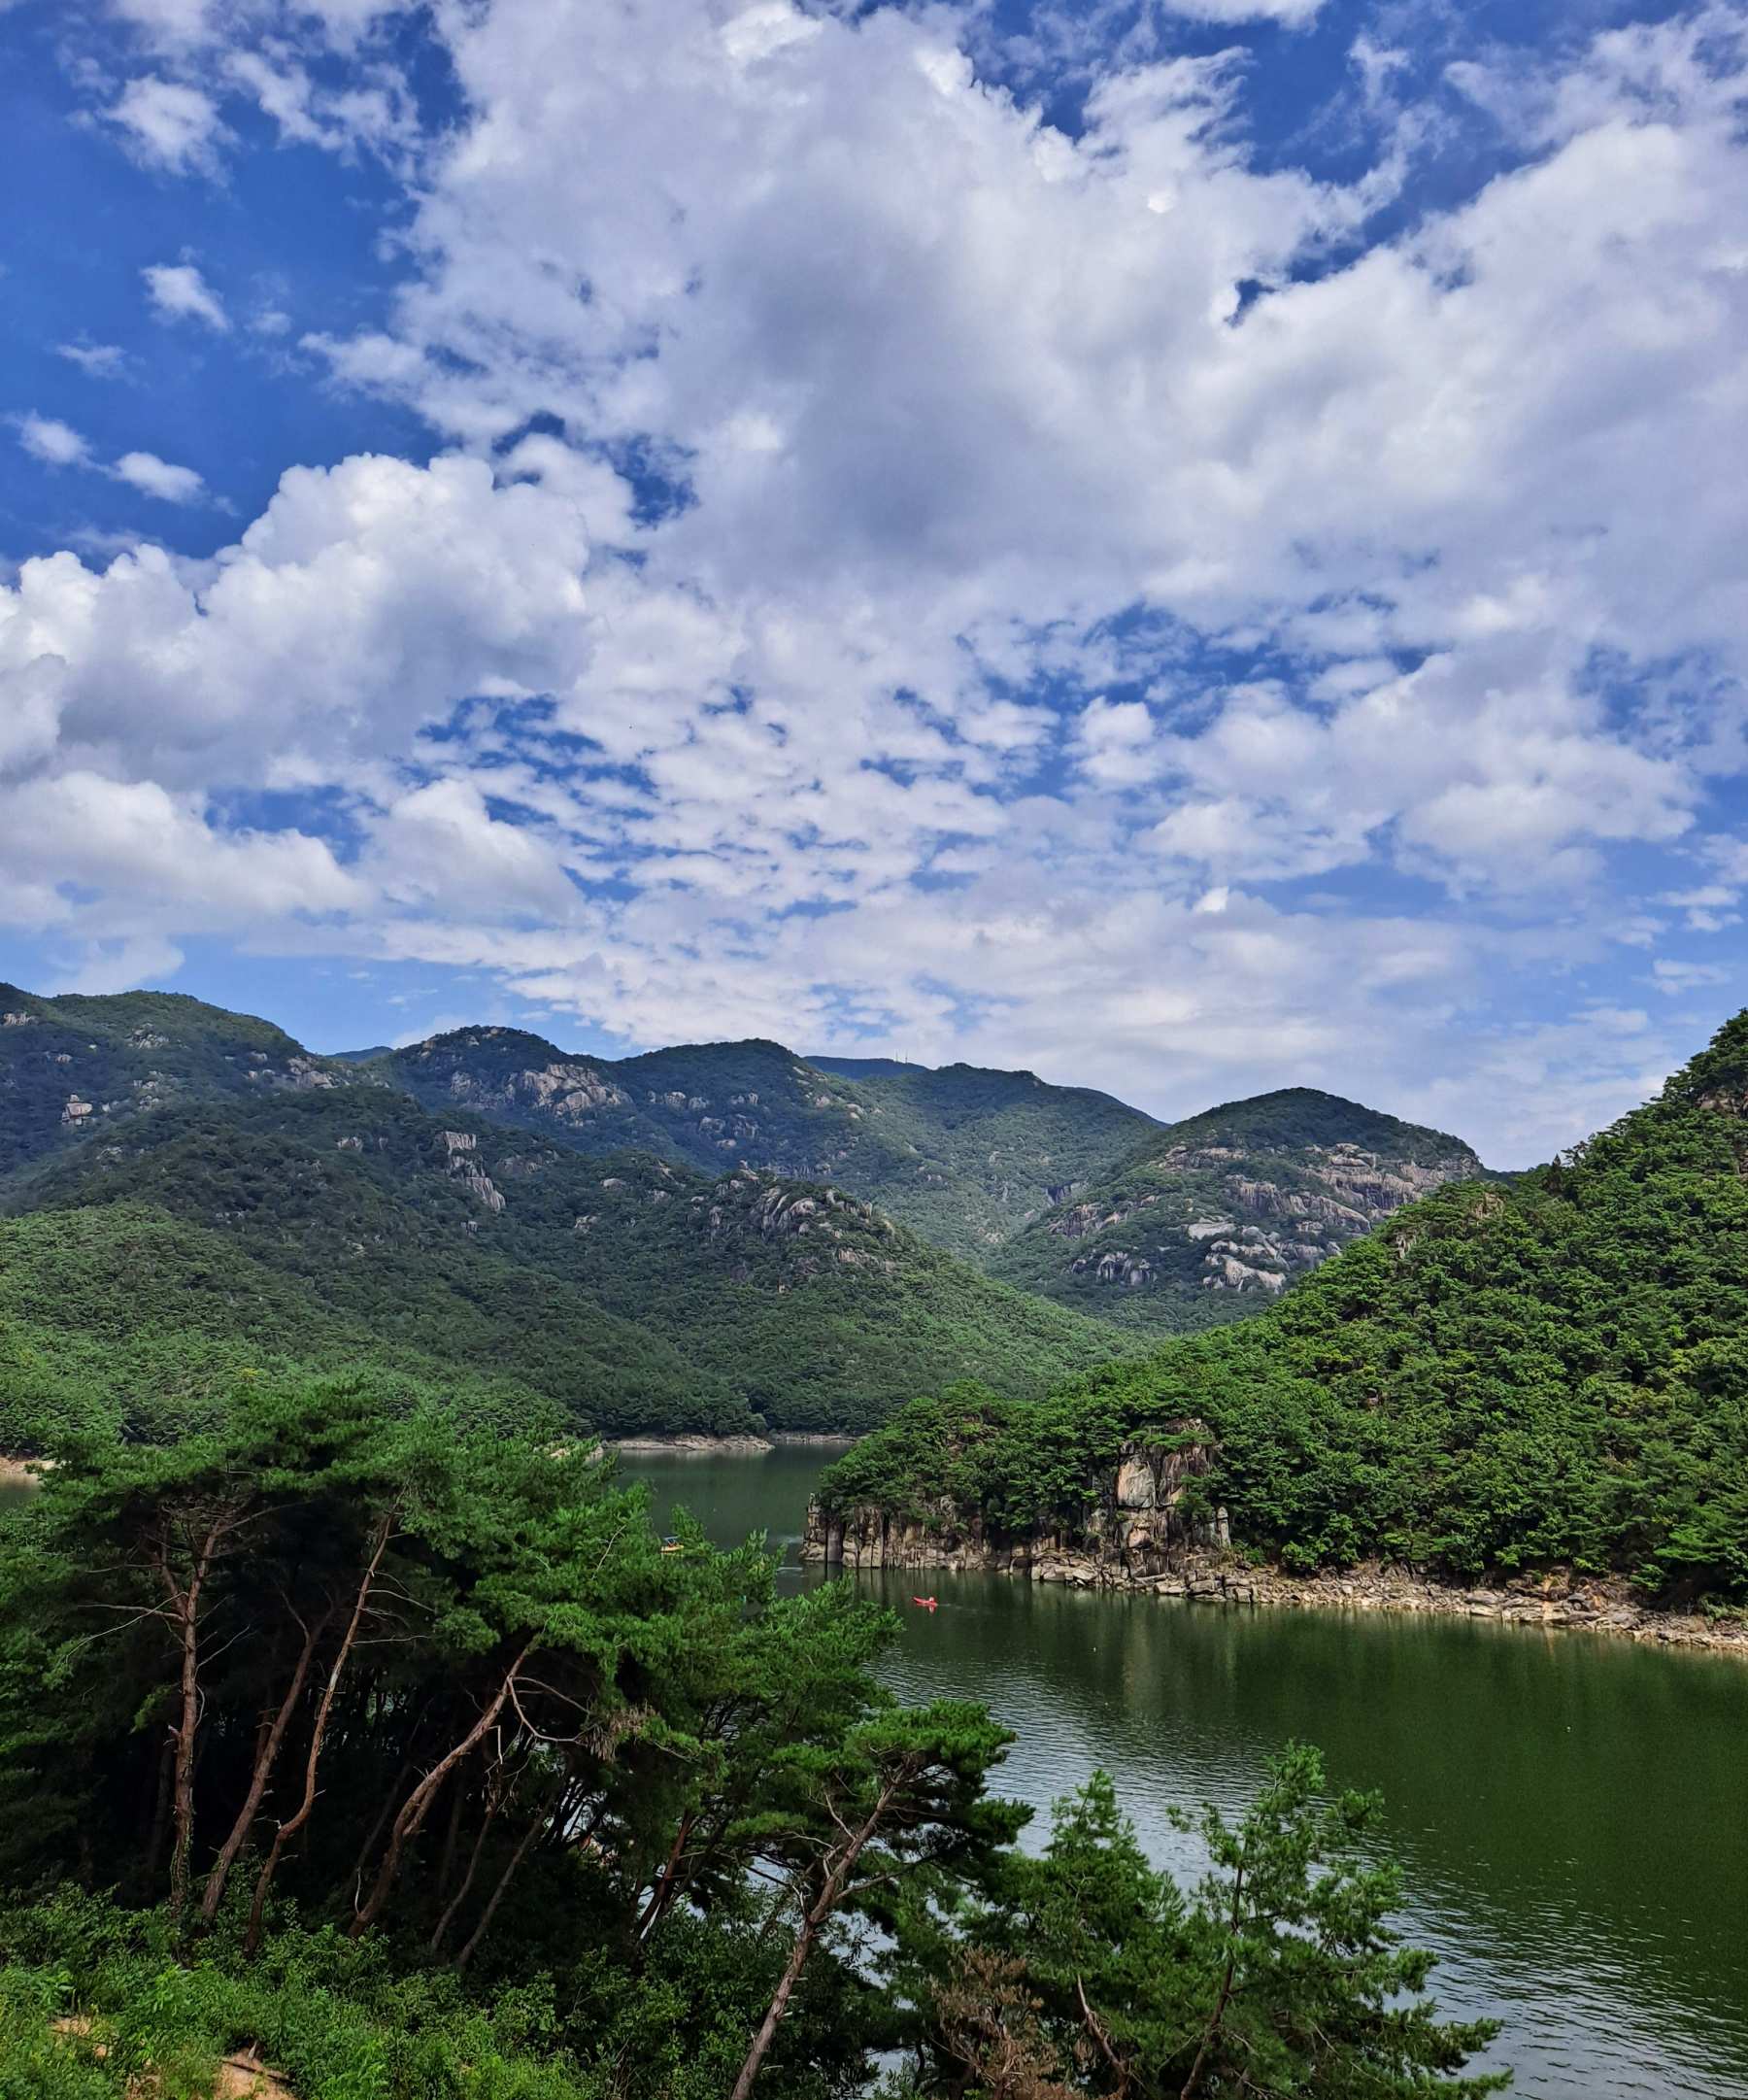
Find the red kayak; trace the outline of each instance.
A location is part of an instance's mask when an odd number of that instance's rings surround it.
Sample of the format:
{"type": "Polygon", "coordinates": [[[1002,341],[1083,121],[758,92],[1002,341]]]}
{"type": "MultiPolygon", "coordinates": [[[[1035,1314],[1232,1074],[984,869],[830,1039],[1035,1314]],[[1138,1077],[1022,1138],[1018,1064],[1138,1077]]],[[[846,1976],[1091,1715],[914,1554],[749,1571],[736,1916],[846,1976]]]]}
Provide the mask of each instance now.
{"type": "Polygon", "coordinates": [[[914,1606],[933,1611],[938,1608],[938,1601],[934,1596],[924,1597],[913,1595],[912,1602],[914,1606]]]}

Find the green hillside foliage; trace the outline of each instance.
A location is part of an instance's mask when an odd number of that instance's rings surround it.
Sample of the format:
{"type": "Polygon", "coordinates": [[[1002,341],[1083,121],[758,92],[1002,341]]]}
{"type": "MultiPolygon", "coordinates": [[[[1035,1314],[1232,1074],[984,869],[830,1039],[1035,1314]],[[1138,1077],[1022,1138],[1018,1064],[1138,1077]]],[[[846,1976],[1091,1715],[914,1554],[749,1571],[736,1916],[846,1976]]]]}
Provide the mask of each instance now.
{"type": "Polygon", "coordinates": [[[1184,1341],[1062,1388],[1036,1406],[964,1388],[915,1407],[848,1456],[827,1478],[833,1503],[882,1502],[924,1512],[942,1492],[1009,1535],[1076,1524],[1124,1439],[1193,1419],[1208,1425],[1218,1445],[1207,1496],[1228,1507],[1235,1539],[1302,1570],[1380,1555],[1457,1577],[1555,1566],[1624,1571],[1664,1601],[1748,1600],[1748,1014],[1741,1015],[1654,1101],[1554,1165],[1508,1186],[1459,1183],[1416,1203],[1337,1257],[1259,1321],[1184,1341]]]}
{"type": "Polygon", "coordinates": [[[742,1171],[711,1179],[640,1154],[590,1160],[562,1145],[463,1114],[440,1122],[389,1089],[366,1087],[159,1109],[72,1150],[27,1178],[18,1198],[34,1207],[64,1209],[121,1202],[166,1212],[221,1239],[394,1361],[511,1381],[604,1431],[746,1429],[756,1415],[779,1428],[865,1429],[922,1389],[968,1373],[1031,1393],[1108,1355],[1108,1338],[1092,1324],[1001,1288],[842,1194],[742,1171]]]}
{"type": "MultiPolygon", "coordinates": [[[[153,1442],[209,1430],[246,1381],[296,1374],[367,1377],[386,1413],[393,1415],[420,1405],[441,1405],[456,1421],[529,1429],[568,1418],[553,1398],[493,1370],[471,1373],[454,1363],[387,1342],[364,1321],[325,1307],[295,1281],[248,1257],[231,1238],[141,1204],[118,1202],[0,1222],[0,1449],[15,1455],[39,1453],[74,1429],[153,1442]]],[[[674,1405],[682,1406],[687,1383],[677,1376],[674,1405]]]]}
{"type": "Polygon", "coordinates": [[[1152,1132],[1127,1156],[994,1250],[987,1266],[1000,1279],[1137,1335],[1191,1333],[1249,1317],[1407,1200],[1441,1182],[1482,1174],[1481,1163],[1461,1140],[1312,1089],[1289,1089],[1231,1103],[1152,1132]]]}
{"type": "Polygon", "coordinates": [[[877,1204],[937,1245],[976,1262],[1081,1181],[1105,1169],[1153,1126],[1150,1119],[1098,1092],[1047,1085],[1028,1072],[999,1072],[959,1065],[936,1070],[857,1061],[810,1063],[775,1042],[757,1040],[680,1046],[620,1061],[572,1058],[538,1036],[504,1027],[458,1030],[394,1053],[368,1068],[440,1113],[461,1108],[543,1132],[592,1154],[638,1148],[714,1175],[742,1162],[799,1179],[832,1183],[877,1204]]]}

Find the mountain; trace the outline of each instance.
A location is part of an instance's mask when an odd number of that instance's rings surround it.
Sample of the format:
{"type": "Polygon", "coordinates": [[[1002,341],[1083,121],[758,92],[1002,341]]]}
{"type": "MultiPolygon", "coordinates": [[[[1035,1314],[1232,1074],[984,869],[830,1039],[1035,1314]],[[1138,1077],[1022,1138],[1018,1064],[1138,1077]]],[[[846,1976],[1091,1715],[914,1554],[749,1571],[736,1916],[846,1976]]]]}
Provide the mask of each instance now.
{"type": "Polygon", "coordinates": [[[1300,1572],[1378,1556],[1461,1579],[1541,1571],[1622,1572],[1658,1601],[1748,1607],[1748,1013],[1740,1014],[1651,1102],[1552,1165],[1505,1184],[1460,1181],[1398,1210],[1252,1322],[1166,1344],[1142,1362],[1114,1366],[1033,1406],[962,1391],[912,1406],[832,1471],[825,1491],[829,1506],[868,1505],[995,1541],[1059,1536],[1144,1541],[1150,1553],[1171,1537],[1171,1511],[1130,1519],[1119,1465],[1140,1442],[1182,1471],[1187,1450],[1204,1455],[1185,1520],[1203,1527],[1224,1507],[1235,1543],[1300,1572]]]}
{"type": "Polygon", "coordinates": [[[1029,1072],[998,1072],[957,1064],[937,1070],[878,1060],[806,1061],[776,1042],[759,1040],[682,1046],[617,1061],[572,1058],[539,1036],[506,1027],[454,1031],[393,1053],[362,1068],[443,1114],[457,1108],[540,1131],[587,1153],[641,1149],[712,1174],[738,1164],[839,1187],[876,1204],[937,1245],[976,1262],[1085,1181],[1105,1171],[1156,1125],[1145,1115],[1092,1090],[1050,1086],[1029,1072]]]}
{"type": "MultiPolygon", "coordinates": [[[[402,1375],[499,1381],[513,1412],[546,1400],[608,1428],[740,1428],[755,1414],[786,1428],[867,1428],[920,1391],[965,1376],[1029,1395],[1114,1353],[1121,1335],[1207,1326],[1261,1307],[1289,1281],[1420,1190],[1480,1169],[1466,1146],[1333,1098],[1300,1091],[1262,1097],[1164,1128],[1104,1094],[961,1065],[933,1069],[884,1059],[805,1060],[771,1040],[687,1045],[616,1061],[569,1057],[541,1036],[498,1026],[457,1030],[404,1048],[318,1058],[273,1025],[168,994],[45,999],[4,987],[0,1007],[0,1208],[17,1213],[125,1203],[226,1241],[231,1255],[307,1295],[308,1333],[282,1316],[265,1336],[282,1354],[336,1359],[367,1337],[402,1375]]],[[[129,1292],[119,1237],[85,1242],[91,1288],[129,1292]]],[[[265,1345],[242,1314],[226,1344],[265,1345]]],[[[241,1308],[262,1299],[257,1280],[227,1295],[241,1308]]]]}
{"type": "Polygon", "coordinates": [[[295,1284],[325,1316],[361,1328],[400,1361],[453,1366],[468,1376],[504,1378],[606,1428],[746,1428],[750,1411],[783,1428],[865,1428],[933,1382],[972,1374],[1031,1391],[1109,1354],[1110,1338],[1093,1324],[996,1285],[847,1194],[735,1166],[709,1176],[644,1152],[590,1158],[534,1133],[456,1112],[438,1119],[387,1085],[261,1090],[250,1098],[180,1102],[114,1123],[13,1181],[12,1206],[38,1211],[142,1205],[219,1236],[259,1269],[295,1284]]]}
{"type": "Polygon", "coordinates": [[[1015,1286],[1127,1329],[1171,1333],[1219,1324],[1254,1311],[1405,1203],[1446,1183],[1483,1175],[1481,1161],[1462,1141],[1312,1089],[1289,1089],[1227,1104],[1152,1132],[1111,1171],[1095,1177],[1003,1244],[987,1263],[989,1271],[1015,1286]]]}
{"type": "Polygon", "coordinates": [[[0,1176],[129,1114],[178,1101],[332,1088],[355,1076],[334,1061],[316,1057],[272,1023],[227,1011],[181,995],[143,992],[97,997],[66,995],[47,999],[0,983],[0,1176]]]}

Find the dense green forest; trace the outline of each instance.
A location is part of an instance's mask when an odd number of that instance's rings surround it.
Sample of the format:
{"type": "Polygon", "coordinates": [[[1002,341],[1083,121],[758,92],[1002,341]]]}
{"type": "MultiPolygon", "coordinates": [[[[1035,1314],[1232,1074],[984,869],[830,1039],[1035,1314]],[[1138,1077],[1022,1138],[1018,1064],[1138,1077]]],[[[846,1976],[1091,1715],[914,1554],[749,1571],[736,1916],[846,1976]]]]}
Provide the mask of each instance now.
{"type": "MultiPolygon", "coordinates": [[[[252,1286],[226,1293],[240,1340],[260,1335],[285,1355],[331,1362],[334,1323],[420,1376],[433,1364],[542,1394],[579,1422],[617,1433],[631,1430],[865,1429],[927,1387],[966,1373],[1031,1393],[1110,1354],[1110,1336],[1092,1323],[1000,1286],[841,1193],[737,1169],[709,1178],[644,1154],[585,1158],[567,1146],[469,1115],[433,1118],[397,1091],[363,1086],[172,1104],[112,1125],[98,1138],[61,1150],[15,1179],[9,1200],[40,1215],[118,1204],[148,1206],[228,1242],[247,1265],[279,1280],[266,1302],[252,1286]],[[302,1338],[285,1287],[294,1286],[313,1315],[302,1338]]],[[[95,1227],[69,1242],[78,1297],[114,1300],[110,1330],[152,1302],[125,1287],[126,1245],[95,1227]]],[[[27,1260],[10,1285],[14,1316],[54,1326],[65,1277],[33,1286],[27,1260]]],[[[0,1243],[0,1262],[19,1263],[29,1236],[0,1243]]],[[[209,1292],[208,1317],[223,1323],[224,1309],[209,1292]]]]}
{"type": "Polygon", "coordinates": [[[537,1440],[459,1435],[447,1411],[386,1412],[368,1380],[265,1376],[238,1380],[204,1431],[158,1447],[66,1432],[39,1491],[0,1520],[0,2091],[10,2100],[192,2100],[246,2091],[263,2064],[299,2100],[846,2100],[880,2083],[890,2100],[1238,2100],[1239,2094],[1479,2095],[1503,2082],[1461,2072],[1491,2029],[1442,2023],[1425,1991],[1430,1962],[1390,1930],[1401,1879],[1371,1847],[1372,1801],[1328,1792],[1314,1753],[1286,1752],[1236,1823],[1205,1817],[1206,1878],[1185,1889],[1151,1867],[1102,1778],[1060,1806],[1041,1850],[1015,1846],[1027,1813],[997,1792],[1008,1736],[976,1705],[899,1706],[872,1672],[893,1621],[847,1583],[780,1590],[759,1541],[723,1554],[689,1526],[662,1541],[610,1466],[537,1440]]]}
{"type": "Polygon", "coordinates": [[[1232,1102],[1148,1133],[1126,1156],[992,1250],[985,1266],[1000,1279],[1139,1336],[1193,1332],[1247,1317],[1404,1203],[1445,1182],[1482,1175],[1482,1164],[1462,1141],[1319,1091],[1300,1087],[1232,1102]]]}
{"type": "Polygon", "coordinates": [[[1004,1537],[1080,1525],[1127,1438],[1207,1433],[1214,1464],[1196,1493],[1227,1507],[1236,1541],[1300,1571],[1379,1555],[1454,1576],[1556,1566],[1629,1572],[1652,1598],[1748,1603],[1748,1013],[1737,1017],[1655,1101],[1547,1168],[1508,1185],[1459,1182],[1411,1206],[1328,1263],[1263,1317],[1067,1383],[1039,1406],[964,1387],[913,1406],[827,1475],[829,1504],[879,1503],[929,1518],[943,1499],[1004,1537]]]}
{"type": "MultiPolygon", "coordinates": [[[[707,1430],[713,1418],[699,1406],[711,1391],[677,1354],[624,1324],[603,1320],[589,1341],[576,1337],[564,1363],[570,1406],[561,1406],[537,1382],[493,1364],[488,1331],[471,1372],[452,1353],[428,1353],[355,1314],[330,1309],[286,1275],[250,1258],[228,1235],[183,1222],[148,1205],[120,1202],[0,1222],[0,1449],[12,1455],[40,1452],[70,1430],[104,1431],[130,1440],[162,1441],[215,1425],[241,1379],[366,1368],[386,1409],[396,1412],[436,1398],[458,1421],[511,1427],[574,1425],[576,1404],[592,1402],[608,1419],[644,1407],[707,1430]]],[[[715,1398],[724,1420],[739,1423],[742,1414],[720,1389],[715,1398]]],[[[529,1325],[538,1330],[539,1301],[530,1293],[529,1325]]]]}

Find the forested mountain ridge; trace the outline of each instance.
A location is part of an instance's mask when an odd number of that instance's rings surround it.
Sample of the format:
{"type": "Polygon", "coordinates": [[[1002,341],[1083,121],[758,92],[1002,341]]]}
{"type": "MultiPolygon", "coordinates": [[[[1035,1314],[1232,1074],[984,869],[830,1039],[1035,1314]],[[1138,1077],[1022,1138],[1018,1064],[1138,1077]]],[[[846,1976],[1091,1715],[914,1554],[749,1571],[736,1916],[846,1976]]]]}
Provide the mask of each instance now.
{"type": "MultiPolygon", "coordinates": [[[[1011,1072],[854,1060],[808,1062],[775,1041],[707,1042],[612,1062],[568,1056],[543,1037],[498,1026],[456,1030],[403,1049],[317,1058],[272,1024],[166,994],[43,999],[9,988],[0,997],[0,1209],[138,1204],[230,1242],[231,1257],[296,1286],[312,1307],[305,1348],[283,1318],[273,1330],[282,1355],[328,1363],[341,1343],[372,1338],[398,1376],[496,1380],[514,1416],[542,1400],[607,1429],[866,1428],[920,1392],[968,1376],[1027,1396],[1117,1353],[1130,1332],[1200,1326],[1249,1311],[1419,1186],[1479,1166],[1459,1142],[1305,1090],[1259,1098],[1164,1129],[1107,1096],[1011,1072]]],[[[118,1237],[90,1239],[94,1274],[120,1258],[118,1237]]],[[[156,1402],[135,1368],[121,1377],[148,1414],[156,1402]]]]}
{"type": "Polygon", "coordinates": [[[873,1202],[936,1244],[977,1262],[1025,1224],[1108,1167],[1154,1126],[1152,1119],[1093,1090],[1050,1086],[1029,1072],[1003,1072],[958,1065],[936,1069],[803,1058],[775,1042],[757,1039],[677,1046],[617,1061],[571,1057],[537,1035],[499,1026],[454,1031],[377,1059],[366,1067],[438,1112],[456,1106],[547,1133],[585,1152],[644,1149],[713,1174],[738,1162],[810,1181],[830,1183],[873,1202]]]}
{"type": "Polygon", "coordinates": [[[1451,1181],[1483,1175],[1481,1161],[1462,1140],[1313,1089],[1288,1089],[1227,1104],[1149,1133],[1126,1159],[1018,1234],[992,1256],[989,1269],[1007,1282],[1128,1329],[1177,1333],[1246,1316],[1408,1202],[1451,1181]]]}
{"type": "Polygon", "coordinates": [[[64,995],[49,999],[0,983],[0,1175],[137,1111],[184,1101],[247,1097],[266,1091],[330,1089],[357,1076],[337,1061],[316,1057],[273,1023],[213,1006],[182,995],[143,992],[94,997],[64,995]]]}
{"type": "Polygon", "coordinates": [[[107,1204],[148,1205],[230,1241],[252,1264],[294,1282],[329,1315],[363,1327],[401,1358],[516,1381],[600,1428],[741,1429],[756,1415],[786,1429],[866,1428],[930,1383],[971,1373],[1031,1391],[1109,1354],[1110,1337],[1092,1323],[996,1285],[846,1194],[736,1167],[710,1177],[641,1152],[590,1158],[538,1135],[462,1113],[434,1118],[398,1091],[369,1083],[352,1089],[270,1092],[249,1101],[187,1102],[124,1120],[14,1180],[10,1207],[62,1210],[107,1204]]]}
{"type": "Polygon", "coordinates": [[[714,1177],[738,1166],[844,1189],[1001,1280],[1123,1328],[1175,1332],[1245,1314],[1391,1209],[1440,1181],[1482,1171],[1462,1141],[1311,1090],[1286,1089],[1165,1126],[1096,1090],[1049,1085],[1030,1072],[800,1055],[760,1039],[677,1046],[617,1061],[570,1055],[540,1035],[497,1025],[460,1029],[404,1047],[315,1056],[272,1024],[162,993],[47,999],[0,987],[0,1174],[62,1149],[136,1109],[281,1091],[396,1090],[441,1117],[465,1113],[535,1132],[591,1157],[640,1150],[714,1177]]]}
{"type": "Polygon", "coordinates": [[[1010,1539],[1104,1524],[1120,1455],[1135,1439],[1176,1448],[1194,1440],[1209,1455],[1185,1503],[1188,1520],[1224,1507],[1236,1544],[1302,1571],[1378,1556],[1466,1579],[1490,1571],[1620,1570],[1664,1601],[1748,1600],[1748,1013],[1742,1013],[1649,1103],[1548,1167],[1508,1184],[1459,1182],[1398,1211],[1251,1323],[1165,1345],[1143,1362],[1114,1366],[1033,1406],[963,1389],[907,1410],[828,1474],[825,1502],[840,1508],[865,1503],[1010,1539]]]}

